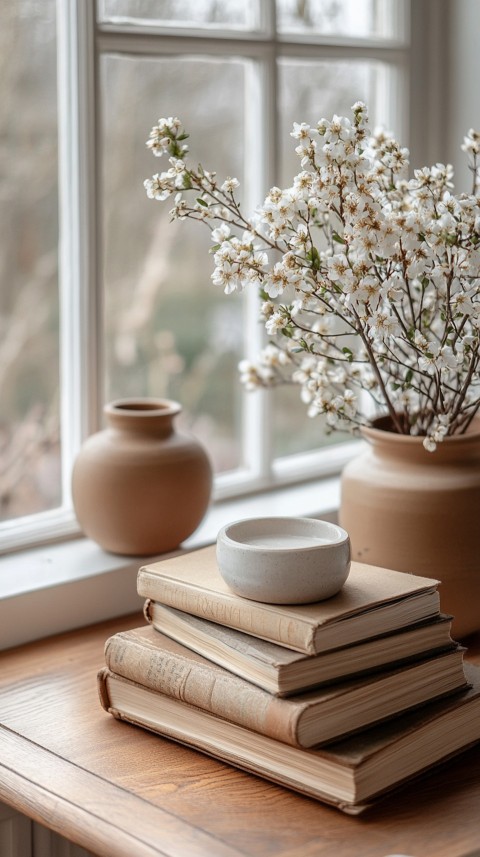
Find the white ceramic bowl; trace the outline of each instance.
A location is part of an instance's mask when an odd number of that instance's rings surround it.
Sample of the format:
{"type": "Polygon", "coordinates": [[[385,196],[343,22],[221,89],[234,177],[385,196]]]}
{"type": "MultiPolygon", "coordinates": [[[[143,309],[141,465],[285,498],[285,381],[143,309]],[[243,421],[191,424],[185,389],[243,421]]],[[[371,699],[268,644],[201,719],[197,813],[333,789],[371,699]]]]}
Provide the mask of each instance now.
{"type": "Polygon", "coordinates": [[[262,602],[280,604],[292,604],[309,603],[330,598],[339,591],[347,579],[350,568],[350,540],[347,532],[337,525],[317,519],[294,517],[271,517],[241,520],[227,525],[218,533],[216,551],[220,573],[231,590],[242,597],[262,602]]]}

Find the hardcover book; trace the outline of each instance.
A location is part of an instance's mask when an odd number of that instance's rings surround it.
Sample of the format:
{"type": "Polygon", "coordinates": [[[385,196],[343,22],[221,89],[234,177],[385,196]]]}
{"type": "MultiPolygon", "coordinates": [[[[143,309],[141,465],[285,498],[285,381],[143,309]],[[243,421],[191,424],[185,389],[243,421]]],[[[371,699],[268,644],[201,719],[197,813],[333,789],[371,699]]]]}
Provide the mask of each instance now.
{"type": "Polygon", "coordinates": [[[290,745],[309,747],[333,740],[465,687],[466,681],[463,666],[463,649],[459,647],[406,665],[284,698],[277,697],[215,664],[158,632],[149,626],[114,634],[105,644],[105,665],[113,672],[153,690],[290,745]]]}
{"type": "Polygon", "coordinates": [[[104,709],[115,717],[143,727],[236,766],[338,807],[349,813],[358,814],[375,798],[480,740],[480,668],[467,664],[465,668],[471,688],[465,691],[429,704],[323,748],[308,750],[290,746],[218,717],[213,714],[119,676],[104,668],[98,675],[100,698],[104,709]]]}
{"type": "Polygon", "coordinates": [[[349,577],[338,595],[324,601],[306,605],[275,605],[256,602],[238,596],[231,592],[218,571],[215,544],[205,548],[141,567],[137,579],[138,595],[182,611],[244,632],[306,654],[313,654],[341,647],[403,628],[439,614],[438,581],[352,561],[349,577]]]}
{"type": "Polygon", "coordinates": [[[144,610],[146,619],[155,628],[190,649],[271,693],[282,696],[300,692],[313,687],[401,663],[452,647],[451,628],[451,617],[441,616],[406,629],[349,646],[309,656],[177,610],[147,599],[144,610]]]}

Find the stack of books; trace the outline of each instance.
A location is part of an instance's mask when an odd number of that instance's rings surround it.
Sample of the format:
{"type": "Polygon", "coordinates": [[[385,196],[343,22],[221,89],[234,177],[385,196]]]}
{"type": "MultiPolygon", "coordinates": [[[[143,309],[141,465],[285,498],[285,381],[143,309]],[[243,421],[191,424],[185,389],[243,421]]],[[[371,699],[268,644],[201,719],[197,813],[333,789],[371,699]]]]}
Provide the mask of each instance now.
{"type": "Polygon", "coordinates": [[[215,545],[145,566],[138,573],[138,594],[145,598],[146,625],[113,635],[105,645],[106,665],[98,675],[101,704],[109,713],[356,815],[377,797],[480,740],[480,669],[463,662],[464,649],[451,639],[451,618],[441,614],[437,581],[353,562],[348,580],[339,594],[326,601],[305,605],[275,605],[250,601],[231,593],[217,569],[215,545]]]}

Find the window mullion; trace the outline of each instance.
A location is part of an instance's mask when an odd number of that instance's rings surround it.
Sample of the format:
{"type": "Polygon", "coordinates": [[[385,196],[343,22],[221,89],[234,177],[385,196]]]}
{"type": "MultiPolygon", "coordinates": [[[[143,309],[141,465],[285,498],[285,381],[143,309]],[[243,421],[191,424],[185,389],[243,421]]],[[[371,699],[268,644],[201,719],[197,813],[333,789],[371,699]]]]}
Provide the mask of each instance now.
{"type": "Polygon", "coordinates": [[[446,95],[449,83],[448,49],[449,15],[451,4],[446,0],[425,0],[420,4],[412,2],[410,8],[411,43],[409,60],[410,102],[410,139],[411,161],[414,167],[445,160],[446,95]]]}
{"type": "Polygon", "coordinates": [[[102,327],[101,298],[98,286],[99,248],[96,190],[98,172],[96,139],[95,28],[94,5],[76,0],[67,3],[57,0],[58,34],[59,141],[61,343],[62,461],[65,505],[70,505],[70,477],[74,458],[83,439],[98,427],[100,404],[101,331],[102,327]]]}
{"type": "Polygon", "coordinates": [[[257,4],[257,14],[260,24],[260,31],[269,39],[276,39],[276,0],[256,0],[257,4]]]}
{"type": "MultiPolygon", "coordinates": [[[[245,151],[249,156],[246,163],[246,210],[251,211],[262,201],[278,175],[277,94],[276,52],[272,44],[263,60],[248,64],[245,114],[246,118],[245,139],[245,151]]],[[[270,397],[267,391],[259,390],[253,395],[244,392],[243,447],[246,467],[261,484],[271,481],[271,447],[270,430],[271,416],[270,397]]],[[[244,352],[247,359],[254,361],[265,343],[263,326],[259,322],[259,299],[255,290],[246,290],[244,297],[246,318],[244,352]]]]}

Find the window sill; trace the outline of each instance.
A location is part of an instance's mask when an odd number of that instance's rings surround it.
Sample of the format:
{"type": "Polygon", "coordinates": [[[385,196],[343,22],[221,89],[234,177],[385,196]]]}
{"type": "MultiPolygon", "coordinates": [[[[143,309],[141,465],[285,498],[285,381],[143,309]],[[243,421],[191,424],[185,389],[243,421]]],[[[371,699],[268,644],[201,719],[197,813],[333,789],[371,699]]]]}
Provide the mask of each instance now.
{"type": "MultiPolygon", "coordinates": [[[[121,557],[106,553],[86,537],[0,557],[0,650],[47,636],[141,610],[143,602],[136,594],[136,577],[139,566],[150,558],[121,557]]],[[[275,515],[319,516],[333,520],[339,505],[339,478],[335,477],[287,487],[214,504],[196,532],[182,544],[182,549],[193,549],[214,542],[219,529],[230,521],[252,516],[275,515]]]]}

